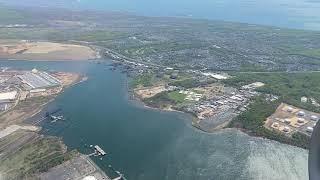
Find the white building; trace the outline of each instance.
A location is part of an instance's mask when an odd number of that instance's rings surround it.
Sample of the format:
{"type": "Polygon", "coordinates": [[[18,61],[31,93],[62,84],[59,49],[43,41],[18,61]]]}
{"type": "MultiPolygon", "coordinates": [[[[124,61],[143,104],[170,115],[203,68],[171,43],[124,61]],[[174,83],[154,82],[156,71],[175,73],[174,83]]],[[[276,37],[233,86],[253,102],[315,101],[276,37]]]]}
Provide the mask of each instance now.
{"type": "Polygon", "coordinates": [[[13,91],[9,92],[6,92],[0,93],[0,101],[11,101],[15,100],[17,95],[17,91],[13,91]]]}
{"type": "Polygon", "coordinates": [[[303,103],[307,103],[308,102],[308,98],[304,96],[305,97],[301,97],[301,102],[303,103]]]}
{"type": "Polygon", "coordinates": [[[207,72],[209,73],[201,73],[205,76],[208,76],[214,78],[218,80],[224,80],[229,78],[228,75],[220,74],[213,73],[207,72]]]}

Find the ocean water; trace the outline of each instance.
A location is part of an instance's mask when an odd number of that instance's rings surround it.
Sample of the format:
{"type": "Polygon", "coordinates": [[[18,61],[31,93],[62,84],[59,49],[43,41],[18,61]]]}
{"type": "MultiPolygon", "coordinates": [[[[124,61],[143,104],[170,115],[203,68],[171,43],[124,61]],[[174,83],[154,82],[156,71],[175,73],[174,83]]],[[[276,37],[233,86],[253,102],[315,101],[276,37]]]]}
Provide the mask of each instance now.
{"type": "Polygon", "coordinates": [[[98,10],[115,11],[128,12],[140,15],[151,16],[177,16],[193,18],[200,18],[218,20],[230,21],[257,24],[283,27],[316,30],[320,30],[320,0],[247,0],[54,0],[56,1],[48,0],[0,0],[0,2],[11,4],[27,5],[36,6],[60,7],[78,9],[87,9],[98,10]]]}
{"type": "MultiPolygon", "coordinates": [[[[76,63],[72,62],[43,62],[1,61],[1,66],[29,69],[36,68],[46,70],[79,72],[88,76],[89,80],[66,90],[47,108],[60,108],[67,121],[55,123],[43,122],[44,133],[61,137],[71,150],[75,148],[84,153],[91,153],[92,149],[87,148],[91,144],[98,144],[109,154],[102,159],[93,159],[105,171],[109,170],[109,165],[125,174],[128,179],[135,180],[169,180],[173,179],[190,180],[267,180],[280,180],[284,179],[297,180],[308,180],[307,161],[308,151],[299,148],[260,138],[251,137],[237,130],[226,130],[212,134],[204,133],[192,127],[190,118],[184,114],[163,112],[144,108],[128,100],[126,85],[126,76],[118,71],[110,71],[108,65],[83,62],[76,63]]],[[[40,116],[45,114],[44,110],[40,116]]]]}

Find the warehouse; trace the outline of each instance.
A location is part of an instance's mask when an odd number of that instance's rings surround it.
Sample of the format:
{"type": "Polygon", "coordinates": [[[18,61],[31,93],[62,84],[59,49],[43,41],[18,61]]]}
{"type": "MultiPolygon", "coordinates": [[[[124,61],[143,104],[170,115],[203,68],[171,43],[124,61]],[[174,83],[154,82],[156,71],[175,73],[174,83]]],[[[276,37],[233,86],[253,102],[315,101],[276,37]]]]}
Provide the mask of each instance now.
{"type": "Polygon", "coordinates": [[[17,95],[17,91],[13,91],[9,92],[4,92],[0,93],[0,102],[9,102],[15,100],[17,95]]]}
{"type": "Polygon", "coordinates": [[[53,87],[60,86],[61,84],[61,82],[59,80],[52,76],[47,73],[43,72],[39,72],[35,69],[31,71],[33,72],[27,72],[23,75],[18,76],[22,81],[22,82],[26,84],[32,89],[41,89],[53,87]]]}

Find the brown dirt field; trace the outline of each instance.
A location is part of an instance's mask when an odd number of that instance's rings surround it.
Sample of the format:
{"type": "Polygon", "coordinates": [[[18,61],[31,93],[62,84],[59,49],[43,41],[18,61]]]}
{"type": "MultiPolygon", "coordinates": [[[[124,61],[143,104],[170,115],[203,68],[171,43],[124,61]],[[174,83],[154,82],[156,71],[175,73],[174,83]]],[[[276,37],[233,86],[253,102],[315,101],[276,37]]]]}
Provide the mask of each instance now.
{"type": "Polygon", "coordinates": [[[46,61],[52,60],[56,61],[63,60],[83,60],[94,59],[97,57],[97,53],[92,49],[90,47],[78,45],[47,42],[35,42],[13,41],[8,41],[0,40],[0,59],[8,59],[31,60],[39,60],[46,61]]]}
{"type": "Polygon", "coordinates": [[[46,103],[50,101],[51,98],[47,97],[49,98],[35,98],[27,100],[28,101],[21,102],[13,109],[0,116],[0,129],[1,129],[10,125],[19,124],[21,123],[28,118],[39,112],[46,103]]]}
{"type": "Polygon", "coordinates": [[[163,85],[159,85],[161,86],[156,86],[144,88],[138,88],[134,90],[137,95],[143,99],[149,98],[155,96],[157,94],[162,92],[166,90],[165,86],[163,85]]]}
{"type": "Polygon", "coordinates": [[[71,73],[63,72],[59,72],[52,74],[52,75],[61,81],[63,87],[67,87],[73,85],[73,84],[78,82],[80,80],[81,76],[80,74],[71,73]]]}

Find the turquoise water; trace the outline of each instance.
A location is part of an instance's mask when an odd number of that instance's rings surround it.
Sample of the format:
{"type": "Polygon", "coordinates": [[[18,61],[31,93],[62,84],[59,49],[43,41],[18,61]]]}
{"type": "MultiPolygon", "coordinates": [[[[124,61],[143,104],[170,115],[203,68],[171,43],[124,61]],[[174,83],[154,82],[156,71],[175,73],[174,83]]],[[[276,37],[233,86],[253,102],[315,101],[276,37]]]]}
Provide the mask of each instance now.
{"type": "Polygon", "coordinates": [[[67,118],[66,122],[59,122],[55,124],[43,123],[44,131],[49,134],[61,136],[70,149],[76,148],[83,153],[91,152],[85,145],[98,144],[109,154],[102,160],[93,159],[106,172],[109,164],[126,175],[127,179],[142,180],[163,180],[167,179],[200,180],[217,179],[221,180],[240,179],[286,179],[299,180],[307,179],[307,151],[275,142],[258,138],[251,137],[236,130],[228,130],[213,134],[203,133],[192,127],[188,116],[175,113],[166,113],[144,108],[128,100],[126,88],[126,77],[119,72],[110,70],[105,64],[61,62],[24,62],[20,61],[10,62],[1,62],[1,66],[7,66],[28,69],[35,67],[40,69],[79,72],[88,76],[89,80],[68,89],[57,98],[49,107],[62,108],[62,114],[67,118]]]}
{"type": "Polygon", "coordinates": [[[320,15],[319,11],[320,7],[320,0],[270,0],[266,1],[258,0],[54,0],[56,1],[48,0],[0,0],[0,2],[23,5],[61,7],[77,9],[87,9],[128,12],[140,15],[153,16],[178,16],[210,19],[249,23],[284,27],[305,29],[320,30],[320,15]]]}

